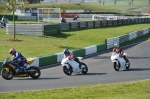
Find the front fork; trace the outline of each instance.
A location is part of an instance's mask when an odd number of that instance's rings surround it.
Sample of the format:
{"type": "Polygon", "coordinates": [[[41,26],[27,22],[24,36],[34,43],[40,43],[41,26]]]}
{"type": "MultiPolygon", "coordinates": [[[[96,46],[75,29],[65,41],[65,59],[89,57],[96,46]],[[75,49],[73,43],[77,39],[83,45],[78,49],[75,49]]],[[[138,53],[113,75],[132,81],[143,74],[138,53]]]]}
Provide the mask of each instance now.
{"type": "Polygon", "coordinates": [[[70,66],[69,65],[69,64],[67,64],[63,65],[67,67],[67,68],[68,70],[70,66]]]}
{"type": "Polygon", "coordinates": [[[8,73],[9,72],[9,68],[7,67],[2,68],[8,73]]]}
{"type": "Polygon", "coordinates": [[[117,67],[119,64],[118,60],[114,60],[111,62],[116,63],[117,67]]]}

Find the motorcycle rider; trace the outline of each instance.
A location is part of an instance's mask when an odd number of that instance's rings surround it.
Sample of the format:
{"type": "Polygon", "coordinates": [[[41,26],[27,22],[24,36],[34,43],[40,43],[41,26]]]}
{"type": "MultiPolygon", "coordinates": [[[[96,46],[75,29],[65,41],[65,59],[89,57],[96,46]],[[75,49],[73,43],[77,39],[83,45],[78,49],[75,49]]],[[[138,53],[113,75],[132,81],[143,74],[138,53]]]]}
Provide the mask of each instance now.
{"type": "Polygon", "coordinates": [[[127,64],[128,62],[128,60],[124,54],[124,52],[122,48],[118,46],[120,45],[116,44],[118,43],[114,44],[113,52],[120,53],[121,57],[123,57],[126,62],[127,64]]]}
{"type": "Polygon", "coordinates": [[[79,15],[76,15],[73,19],[73,20],[77,20],[78,17],[79,19],[79,15]]]}
{"type": "Polygon", "coordinates": [[[13,62],[18,64],[19,65],[15,68],[16,74],[19,72],[21,65],[24,69],[24,72],[26,72],[26,70],[24,66],[24,65],[26,62],[27,61],[25,57],[19,52],[18,52],[13,48],[12,47],[9,51],[9,52],[12,56],[13,60],[13,62]]]}
{"type": "Polygon", "coordinates": [[[67,57],[69,57],[70,61],[71,59],[75,59],[73,60],[76,61],[78,64],[79,62],[79,67],[81,70],[81,64],[78,58],[77,57],[76,58],[74,54],[70,53],[70,52],[67,47],[65,50],[64,48],[64,55],[65,59],[67,57]]]}
{"type": "Polygon", "coordinates": [[[3,16],[1,20],[1,26],[4,27],[6,26],[6,18],[3,16]]]}

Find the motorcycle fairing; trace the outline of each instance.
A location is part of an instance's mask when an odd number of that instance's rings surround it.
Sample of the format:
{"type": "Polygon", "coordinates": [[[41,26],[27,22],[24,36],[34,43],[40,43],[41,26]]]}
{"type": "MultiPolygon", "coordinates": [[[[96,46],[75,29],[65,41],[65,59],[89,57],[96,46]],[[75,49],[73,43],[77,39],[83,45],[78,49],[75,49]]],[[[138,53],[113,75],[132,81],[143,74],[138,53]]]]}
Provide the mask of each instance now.
{"type": "Polygon", "coordinates": [[[16,75],[13,77],[29,77],[28,73],[23,73],[21,74],[16,75]]]}
{"type": "Polygon", "coordinates": [[[74,59],[70,60],[68,60],[68,62],[72,67],[73,68],[73,72],[77,72],[78,70],[78,68],[81,72],[81,69],[79,69],[79,62],[78,64],[75,60],[74,62],[74,59]]]}
{"type": "Polygon", "coordinates": [[[120,68],[124,68],[126,66],[125,63],[126,63],[123,57],[120,57],[119,54],[115,53],[112,53],[112,54],[111,58],[112,62],[116,62],[118,66],[119,62],[120,64],[120,68]],[[118,60],[118,61],[117,62],[117,60],[118,60]]]}
{"type": "Polygon", "coordinates": [[[120,65],[120,68],[125,68],[126,65],[125,64],[126,62],[123,57],[122,57],[118,59],[120,63],[121,67],[120,65]]]}
{"type": "Polygon", "coordinates": [[[82,57],[77,57],[79,60],[80,61],[84,58],[82,57]]]}
{"type": "Polygon", "coordinates": [[[34,60],[27,60],[27,63],[30,64],[34,62],[34,60]]]}

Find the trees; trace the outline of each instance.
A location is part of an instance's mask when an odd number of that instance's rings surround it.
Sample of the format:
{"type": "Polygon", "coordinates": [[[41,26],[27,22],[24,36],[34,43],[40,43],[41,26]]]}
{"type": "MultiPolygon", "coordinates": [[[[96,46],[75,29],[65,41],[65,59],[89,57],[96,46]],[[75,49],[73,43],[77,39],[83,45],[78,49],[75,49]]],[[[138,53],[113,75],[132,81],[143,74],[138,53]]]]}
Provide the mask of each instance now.
{"type": "Polygon", "coordinates": [[[135,0],[131,0],[131,5],[133,5],[133,1],[135,0]]]}
{"type": "Polygon", "coordinates": [[[14,40],[16,36],[15,29],[15,20],[16,20],[14,16],[14,14],[17,8],[18,9],[24,8],[27,3],[27,2],[24,1],[26,0],[5,0],[1,2],[5,5],[5,6],[4,10],[5,9],[11,10],[9,11],[13,13],[14,29],[14,40]],[[23,1],[25,2],[22,2],[23,1]]]}
{"type": "Polygon", "coordinates": [[[133,5],[134,0],[128,0],[128,4],[131,5],[133,5]]]}
{"type": "Polygon", "coordinates": [[[117,0],[114,0],[114,5],[116,5],[117,0]]]}

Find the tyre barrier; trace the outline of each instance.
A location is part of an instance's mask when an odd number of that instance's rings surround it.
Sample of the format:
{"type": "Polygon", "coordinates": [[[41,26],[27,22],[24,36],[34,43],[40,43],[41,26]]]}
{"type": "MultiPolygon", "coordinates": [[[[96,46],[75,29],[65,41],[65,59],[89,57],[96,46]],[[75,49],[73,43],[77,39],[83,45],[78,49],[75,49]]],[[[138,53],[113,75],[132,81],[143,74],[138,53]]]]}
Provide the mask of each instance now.
{"type": "Polygon", "coordinates": [[[114,45],[114,43],[120,44],[119,45],[123,43],[134,39],[140,37],[149,33],[150,33],[150,28],[145,28],[145,29],[137,31],[132,32],[124,35],[111,38],[109,38],[105,40],[105,45],[106,43],[107,49],[108,49],[112,48],[114,45]]]}

